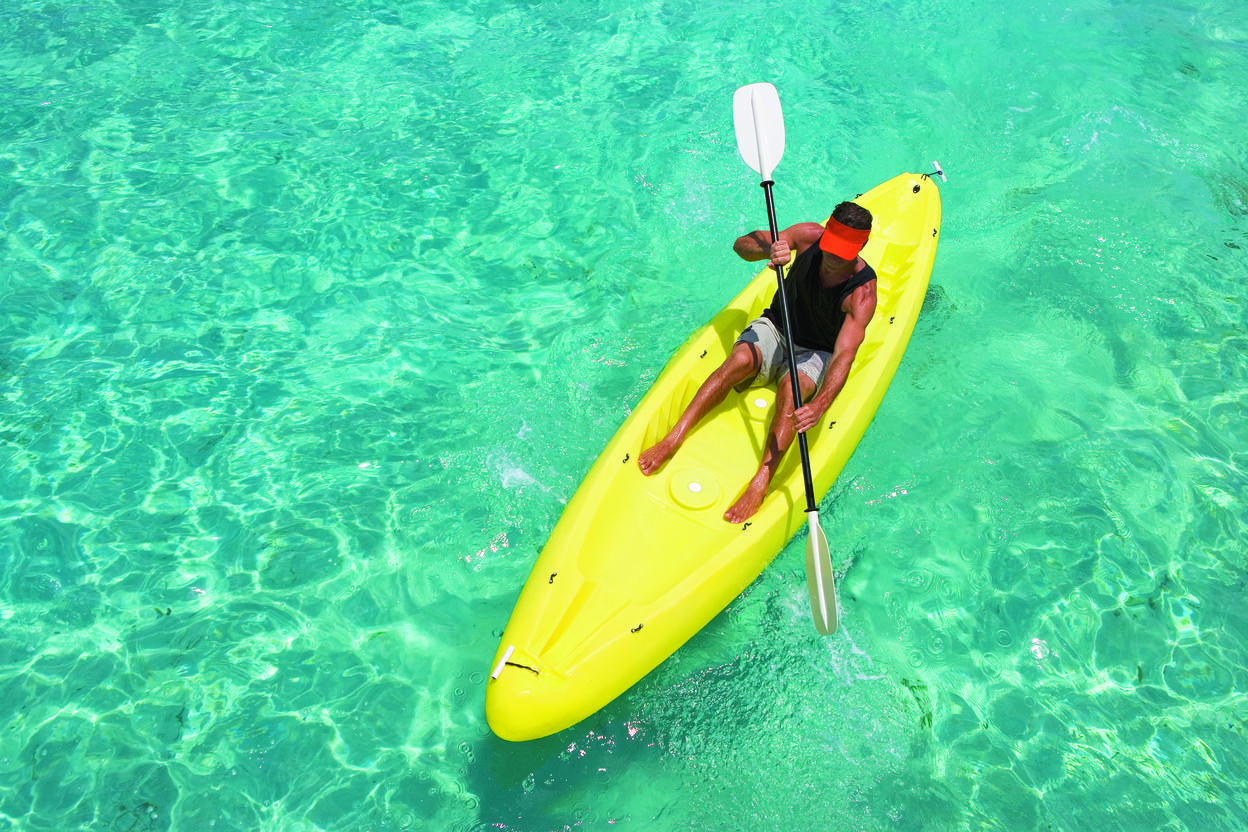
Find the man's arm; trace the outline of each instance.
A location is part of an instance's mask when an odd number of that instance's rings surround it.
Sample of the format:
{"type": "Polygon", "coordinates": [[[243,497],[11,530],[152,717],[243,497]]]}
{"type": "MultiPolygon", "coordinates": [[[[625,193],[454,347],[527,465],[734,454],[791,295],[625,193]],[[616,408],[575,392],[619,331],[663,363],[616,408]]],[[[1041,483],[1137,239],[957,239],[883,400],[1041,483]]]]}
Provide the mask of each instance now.
{"type": "Polygon", "coordinates": [[[856,289],[846,300],[846,316],[838,336],[823,385],[809,403],[797,409],[794,414],[794,420],[798,431],[803,432],[819,424],[828,409],[845,384],[858,349],[864,341],[866,327],[874,314],[877,300],[876,282],[872,281],[856,289]]]}
{"type": "Polygon", "coordinates": [[[823,227],[817,223],[798,223],[779,232],[777,243],[773,246],[772,236],[769,230],[756,230],[738,238],[734,244],[734,252],[743,259],[749,262],[755,262],[770,258],[773,265],[785,265],[790,261],[793,250],[798,254],[818,241],[823,232],[823,227]]]}

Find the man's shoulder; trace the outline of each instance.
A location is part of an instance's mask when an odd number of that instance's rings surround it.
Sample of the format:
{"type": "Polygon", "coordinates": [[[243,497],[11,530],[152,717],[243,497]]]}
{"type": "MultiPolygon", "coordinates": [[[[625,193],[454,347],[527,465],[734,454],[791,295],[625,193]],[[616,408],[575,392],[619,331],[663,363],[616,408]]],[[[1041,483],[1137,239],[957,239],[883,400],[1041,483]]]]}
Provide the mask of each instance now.
{"type": "Polygon", "coordinates": [[[877,276],[873,267],[865,261],[860,259],[863,267],[858,269],[850,279],[853,287],[845,297],[845,311],[858,310],[868,315],[873,314],[877,298],[877,276]]]}
{"type": "Polygon", "coordinates": [[[788,229],[792,246],[798,253],[802,253],[811,246],[817,243],[822,235],[824,228],[822,224],[811,222],[795,224],[788,229]]]}

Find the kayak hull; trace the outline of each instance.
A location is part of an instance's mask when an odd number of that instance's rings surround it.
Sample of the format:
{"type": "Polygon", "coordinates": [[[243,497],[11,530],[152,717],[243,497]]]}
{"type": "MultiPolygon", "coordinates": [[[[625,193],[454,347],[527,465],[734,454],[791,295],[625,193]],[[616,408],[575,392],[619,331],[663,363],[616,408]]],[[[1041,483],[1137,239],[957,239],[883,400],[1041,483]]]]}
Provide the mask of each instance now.
{"type": "MultiPolygon", "coordinates": [[[[540,738],[569,727],[611,702],[674,652],[742,592],[805,524],[805,495],[800,454],[787,454],[758,513],[746,524],[729,524],[721,518],[758,467],[775,403],[775,389],[761,388],[730,396],[691,431],[681,449],[655,475],[644,477],[637,465],[638,454],[666,434],[709,374],[725,359],[739,333],[768,305],[777,286],[774,271],[765,268],[737,297],[685,342],[607,445],[564,510],[524,586],[496,652],[486,690],[486,719],[497,736],[514,741],[540,738]]],[[[844,387],[818,427],[806,433],[816,496],[825,494],[864,434],[899,364],[923,303],[939,237],[941,209],[938,187],[926,175],[902,174],[856,199],[874,215],[873,235],[861,255],[877,270],[877,309],[844,387]]]]}

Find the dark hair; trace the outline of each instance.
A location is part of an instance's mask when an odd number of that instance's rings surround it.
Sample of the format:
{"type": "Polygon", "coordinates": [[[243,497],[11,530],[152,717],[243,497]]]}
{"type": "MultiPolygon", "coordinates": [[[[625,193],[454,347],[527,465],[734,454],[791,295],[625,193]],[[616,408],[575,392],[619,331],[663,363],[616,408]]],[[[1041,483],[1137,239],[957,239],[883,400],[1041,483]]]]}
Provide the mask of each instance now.
{"type": "Polygon", "coordinates": [[[832,217],[845,226],[860,230],[870,230],[872,226],[872,216],[869,211],[855,203],[846,201],[838,204],[832,213],[832,217]]]}

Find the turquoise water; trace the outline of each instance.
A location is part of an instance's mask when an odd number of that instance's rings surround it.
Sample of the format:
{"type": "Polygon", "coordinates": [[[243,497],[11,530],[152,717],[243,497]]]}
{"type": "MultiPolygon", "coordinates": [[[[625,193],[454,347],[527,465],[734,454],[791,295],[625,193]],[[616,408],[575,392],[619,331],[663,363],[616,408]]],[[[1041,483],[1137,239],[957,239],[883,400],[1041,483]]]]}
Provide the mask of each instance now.
{"type": "Polygon", "coordinates": [[[1248,18],[1239,2],[746,3],[139,2],[67,4],[9,0],[0,18],[0,830],[1168,830],[1237,830],[1248,826],[1248,620],[1245,615],[1248,449],[1248,156],[1248,18]],[[754,273],[729,250],[736,233],[764,224],[761,189],[736,155],[729,108],[735,87],[762,79],[780,88],[789,140],[775,190],[781,225],[809,218],[899,172],[945,166],[943,241],[923,317],[875,423],[821,509],[844,570],[842,633],[824,640],[809,625],[801,540],[674,658],[593,719],[549,739],[515,746],[491,738],[482,711],[488,665],[523,577],[588,465],[676,347],[754,273]]]}

